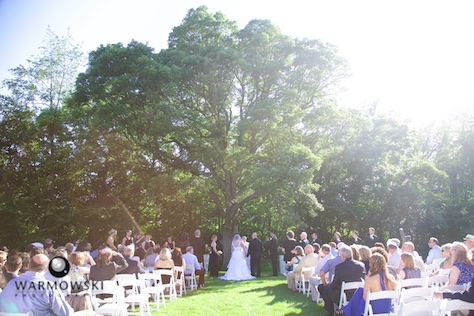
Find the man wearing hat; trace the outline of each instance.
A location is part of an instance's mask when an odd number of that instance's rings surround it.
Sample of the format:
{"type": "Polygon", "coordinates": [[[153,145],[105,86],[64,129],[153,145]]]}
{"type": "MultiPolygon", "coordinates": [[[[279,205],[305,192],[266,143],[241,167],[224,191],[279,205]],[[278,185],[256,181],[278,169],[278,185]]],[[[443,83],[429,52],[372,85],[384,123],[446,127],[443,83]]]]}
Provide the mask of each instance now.
{"type": "Polygon", "coordinates": [[[471,259],[474,253],[474,235],[468,233],[464,239],[464,244],[468,247],[471,257],[471,259]]]}

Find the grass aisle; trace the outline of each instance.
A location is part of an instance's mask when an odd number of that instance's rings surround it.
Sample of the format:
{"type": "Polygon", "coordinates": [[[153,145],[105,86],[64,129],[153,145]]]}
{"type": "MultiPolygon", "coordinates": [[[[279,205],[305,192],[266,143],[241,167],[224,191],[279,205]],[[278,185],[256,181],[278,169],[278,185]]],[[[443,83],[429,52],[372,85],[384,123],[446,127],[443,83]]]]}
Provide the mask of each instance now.
{"type": "Polygon", "coordinates": [[[273,277],[265,276],[254,280],[237,282],[231,281],[224,281],[214,277],[207,277],[204,289],[192,291],[177,299],[167,303],[165,308],[161,307],[159,312],[152,313],[155,315],[207,315],[205,316],[217,315],[221,316],[228,315],[236,316],[243,315],[247,316],[254,315],[266,315],[270,316],[281,315],[324,315],[324,309],[318,305],[301,293],[293,293],[288,290],[285,276],[273,277]]]}

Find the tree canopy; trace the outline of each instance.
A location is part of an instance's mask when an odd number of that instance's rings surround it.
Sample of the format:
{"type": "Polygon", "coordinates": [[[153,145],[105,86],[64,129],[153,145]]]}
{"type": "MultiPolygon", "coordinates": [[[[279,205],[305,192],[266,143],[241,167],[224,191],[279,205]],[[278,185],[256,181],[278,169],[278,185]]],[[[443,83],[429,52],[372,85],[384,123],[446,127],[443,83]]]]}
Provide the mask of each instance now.
{"type": "Polygon", "coordinates": [[[424,239],[434,234],[451,241],[460,235],[447,228],[454,224],[466,233],[472,227],[473,187],[472,180],[472,126],[467,119],[462,127],[447,126],[428,134],[412,130],[404,124],[369,111],[340,108],[333,99],[348,71],[348,65],[333,45],[314,39],[298,39],[285,35],[268,20],[252,20],[241,30],[221,13],[211,14],[205,6],[190,10],[180,25],[170,32],[167,48],[157,52],[146,44],[136,42],[102,45],[90,53],[86,70],[78,75],[81,58],[80,49],[69,36],[59,37],[48,31],[46,44],[27,67],[19,66],[12,71],[14,77],[3,82],[12,94],[1,96],[0,136],[1,146],[0,183],[0,213],[8,228],[0,232],[0,241],[14,246],[51,236],[57,239],[85,238],[102,242],[111,226],[123,230],[129,228],[150,232],[159,238],[201,228],[208,234],[219,232],[227,248],[234,233],[266,232],[274,228],[282,235],[288,229],[315,231],[326,241],[337,230],[348,236],[354,230],[364,231],[372,225],[385,237],[396,237],[401,226],[416,238],[424,239]]]}

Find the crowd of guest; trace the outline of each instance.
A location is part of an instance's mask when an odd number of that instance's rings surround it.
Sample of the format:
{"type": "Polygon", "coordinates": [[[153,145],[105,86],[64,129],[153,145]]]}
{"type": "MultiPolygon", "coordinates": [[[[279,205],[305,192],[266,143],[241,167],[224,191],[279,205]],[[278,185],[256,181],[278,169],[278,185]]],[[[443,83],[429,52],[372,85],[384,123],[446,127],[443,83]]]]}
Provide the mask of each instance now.
{"type": "MultiPolygon", "coordinates": [[[[118,231],[112,228],[103,243],[93,251],[90,242],[77,242],[58,246],[49,238],[43,243],[35,242],[27,246],[24,252],[15,250],[9,251],[0,250],[0,312],[36,311],[40,314],[49,314],[66,315],[73,311],[70,303],[75,293],[83,291],[82,287],[75,288],[70,286],[50,289],[53,293],[51,301],[37,300],[38,296],[32,294],[25,299],[16,293],[17,286],[12,280],[24,282],[35,282],[42,281],[59,282],[70,285],[72,281],[102,281],[114,279],[117,274],[139,274],[148,273],[158,269],[169,269],[176,278],[180,277],[174,267],[182,266],[186,274],[191,274],[191,266],[193,266],[197,277],[197,288],[204,286],[205,277],[204,256],[206,249],[206,242],[201,236],[200,230],[196,230],[192,239],[185,232],[178,244],[169,236],[162,245],[154,242],[150,233],[143,236],[137,234],[133,235],[131,230],[127,230],[120,243],[117,242],[118,231]],[[70,262],[70,268],[68,273],[60,278],[52,275],[48,268],[51,259],[60,256],[70,262]]],[[[169,277],[163,278],[162,283],[170,283],[169,277]]]]}
{"type": "MultiPolygon", "coordinates": [[[[366,239],[362,240],[357,232],[352,233],[352,238],[344,242],[339,233],[335,233],[331,242],[320,245],[317,241],[317,235],[313,233],[311,243],[307,238],[307,232],[301,232],[299,241],[295,240],[293,231],[287,231],[287,240],[283,242],[282,249],[286,267],[287,284],[290,291],[298,292],[297,286],[302,274],[311,289],[313,302],[321,298],[329,315],[337,314],[360,315],[363,311],[367,292],[373,292],[397,289],[397,283],[404,279],[421,278],[424,274],[432,275],[442,272],[448,276],[447,286],[472,284],[474,276],[474,268],[472,254],[474,250],[474,235],[467,234],[463,242],[454,242],[440,245],[438,239],[434,237],[430,238],[428,242],[430,249],[425,261],[418,253],[413,242],[409,241],[401,242],[396,238],[391,238],[384,244],[375,234],[375,229],[371,228],[366,239]],[[348,300],[353,298],[349,305],[342,310],[335,310],[335,304],[339,304],[342,282],[353,282],[365,280],[364,287],[357,291],[350,291],[347,295],[348,300]],[[436,273],[424,272],[433,264],[437,265],[436,273]]],[[[388,309],[383,304],[372,308],[382,311],[388,309]]],[[[474,295],[470,300],[474,302],[474,295]]]]}

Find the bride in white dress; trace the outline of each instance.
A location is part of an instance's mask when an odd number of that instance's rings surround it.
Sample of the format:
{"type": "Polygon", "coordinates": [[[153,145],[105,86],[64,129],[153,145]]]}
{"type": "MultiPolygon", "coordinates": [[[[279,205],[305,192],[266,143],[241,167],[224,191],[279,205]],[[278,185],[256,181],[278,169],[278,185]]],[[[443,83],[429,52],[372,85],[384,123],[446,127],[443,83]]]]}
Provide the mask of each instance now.
{"type": "Polygon", "coordinates": [[[232,244],[232,251],[231,258],[228,264],[228,269],[224,276],[220,277],[220,279],[225,280],[237,281],[254,279],[255,277],[252,276],[246,262],[246,255],[245,245],[242,240],[240,235],[236,234],[233,239],[232,244]]]}

